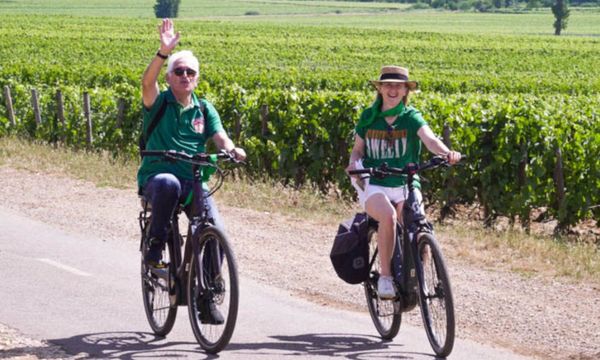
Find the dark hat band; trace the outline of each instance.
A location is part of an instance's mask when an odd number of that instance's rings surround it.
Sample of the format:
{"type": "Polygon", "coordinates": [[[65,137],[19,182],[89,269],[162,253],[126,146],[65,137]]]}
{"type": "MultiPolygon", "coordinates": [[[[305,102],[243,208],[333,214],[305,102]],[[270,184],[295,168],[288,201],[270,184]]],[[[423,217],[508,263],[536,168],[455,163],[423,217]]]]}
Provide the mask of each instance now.
{"type": "Polygon", "coordinates": [[[381,75],[379,80],[381,81],[386,80],[399,80],[408,81],[408,77],[407,76],[403,74],[393,73],[389,73],[387,74],[383,74],[381,75]]]}

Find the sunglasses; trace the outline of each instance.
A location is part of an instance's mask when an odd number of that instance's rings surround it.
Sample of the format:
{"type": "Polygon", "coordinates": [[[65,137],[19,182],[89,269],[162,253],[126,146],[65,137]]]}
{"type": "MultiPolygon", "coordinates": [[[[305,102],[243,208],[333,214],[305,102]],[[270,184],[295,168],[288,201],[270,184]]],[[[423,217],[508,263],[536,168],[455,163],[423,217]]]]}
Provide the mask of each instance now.
{"type": "Polygon", "coordinates": [[[185,73],[186,75],[187,76],[194,77],[197,73],[195,70],[188,68],[177,68],[173,70],[173,73],[177,76],[183,76],[185,73]]]}

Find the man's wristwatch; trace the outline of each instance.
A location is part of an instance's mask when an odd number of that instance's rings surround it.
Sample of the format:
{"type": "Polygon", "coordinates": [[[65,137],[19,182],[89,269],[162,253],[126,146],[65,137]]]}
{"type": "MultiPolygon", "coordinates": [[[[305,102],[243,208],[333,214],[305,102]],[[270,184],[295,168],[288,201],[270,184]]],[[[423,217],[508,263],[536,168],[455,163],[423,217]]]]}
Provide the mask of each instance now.
{"type": "Polygon", "coordinates": [[[164,55],[160,53],[160,50],[158,50],[156,54],[156,56],[157,56],[162,59],[164,60],[168,59],[168,55],[164,55]]]}

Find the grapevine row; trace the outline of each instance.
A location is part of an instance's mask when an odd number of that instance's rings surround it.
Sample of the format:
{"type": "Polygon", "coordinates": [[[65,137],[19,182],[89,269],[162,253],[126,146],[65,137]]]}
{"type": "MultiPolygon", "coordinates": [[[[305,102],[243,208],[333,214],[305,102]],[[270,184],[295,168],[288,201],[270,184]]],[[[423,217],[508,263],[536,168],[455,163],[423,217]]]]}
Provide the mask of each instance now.
{"type": "MultiPolygon", "coordinates": [[[[415,96],[412,103],[421,110],[436,133],[441,134],[444,127],[450,128],[453,148],[467,155],[469,160],[465,166],[431,179],[429,200],[444,205],[449,201],[482,204],[489,219],[504,216],[528,219],[532,209],[545,209],[547,216],[558,219],[563,229],[591,215],[600,222],[600,211],[594,205],[600,204],[600,122],[598,118],[600,95],[563,96],[555,95],[442,94],[430,93],[415,96]],[[556,189],[557,150],[561,153],[565,189],[556,189]],[[565,200],[557,201],[557,193],[565,192],[565,200]],[[443,186],[451,179],[453,187],[443,186]]],[[[216,105],[229,132],[235,133],[236,123],[241,124],[238,143],[250,153],[248,168],[292,184],[312,184],[324,192],[334,187],[347,196],[353,194],[344,171],[352,142],[352,130],[361,110],[373,100],[372,92],[346,91],[312,91],[288,89],[262,89],[250,91],[237,85],[230,85],[205,95],[216,105]],[[268,107],[267,128],[263,129],[260,108],[268,107]]],[[[65,126],[56,121],[56,87],[39,88],[42,125],[36,124],[30,101],[30,87],[12,83],[11,88],[17,124],[13,127],[0,110],[0,135],[14,133],[46,140],[61,140],[76,147],[86,147],[86,128],[81,99],[84,89],[76,86],[61,86],[65,112],[65,126]]],[[[116,89],[96,88],[90,91],[91,110],[94,121],[93,148],[109,150],[116,154],[136,156],[141,117],[139,88],[122,84],[116,89]],[[120,115],[118,108],[119,99],[125,104],[120,115]]]]}

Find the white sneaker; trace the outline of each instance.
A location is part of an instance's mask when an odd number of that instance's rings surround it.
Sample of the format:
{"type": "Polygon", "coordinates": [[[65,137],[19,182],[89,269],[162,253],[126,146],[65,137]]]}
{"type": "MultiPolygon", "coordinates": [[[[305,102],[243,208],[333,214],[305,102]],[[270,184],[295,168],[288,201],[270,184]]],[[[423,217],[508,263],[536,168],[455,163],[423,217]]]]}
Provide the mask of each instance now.
{"type": "Polygon", "coordinates": [[[393,280],[391,276],[380,276],[378,280],[377,292],[380,299],[392,299],[396,297],[396,292],[393,284],[393,280]]]}

